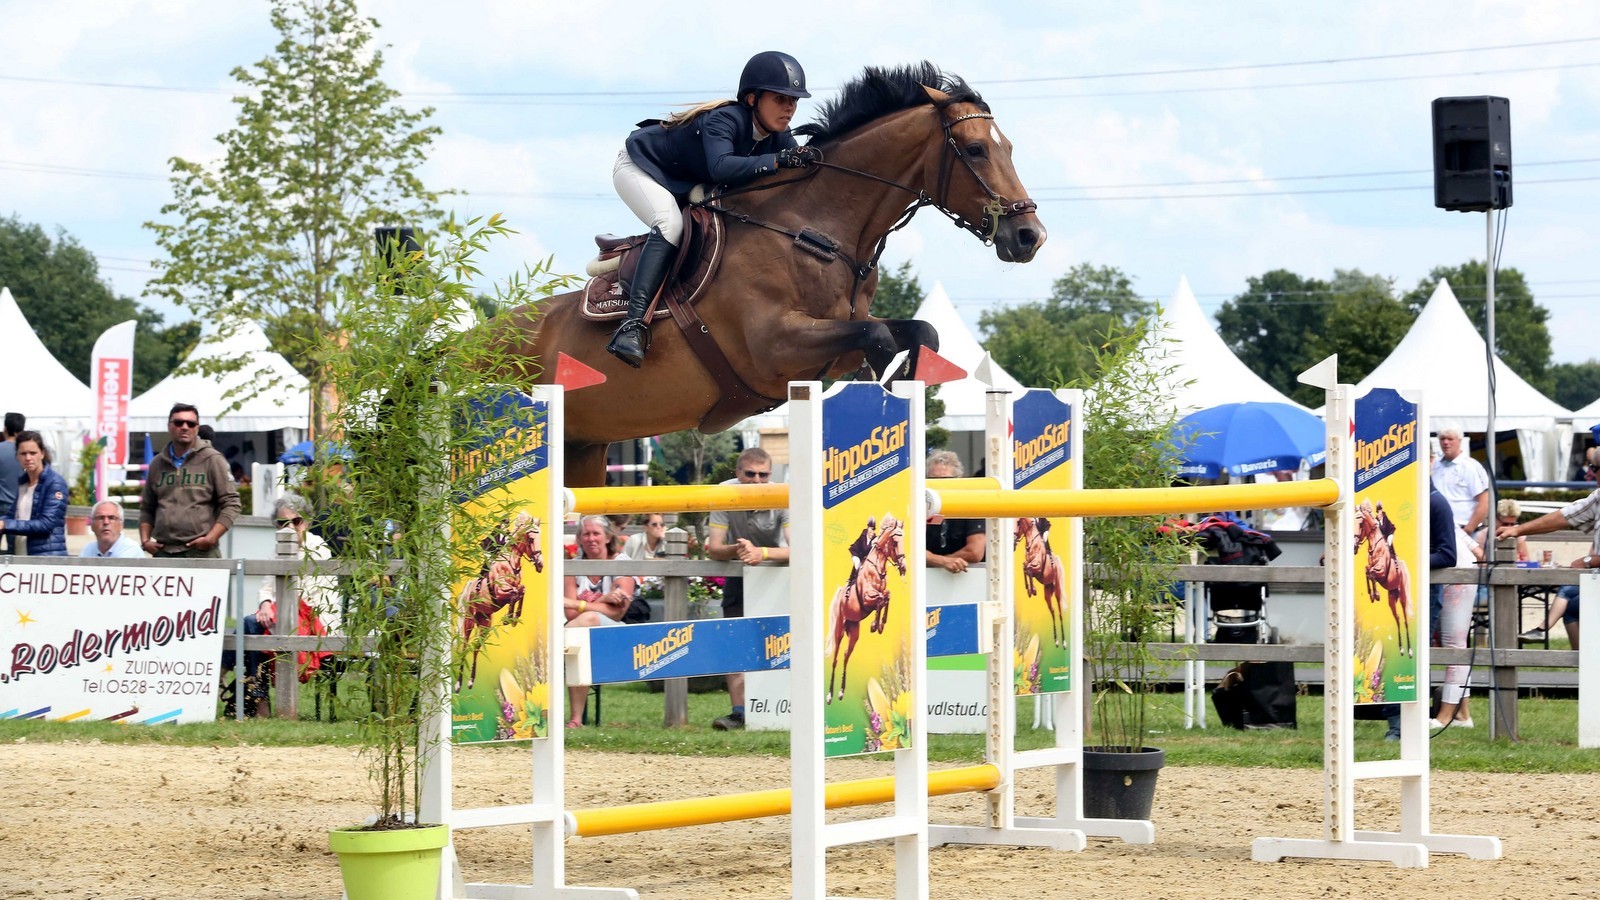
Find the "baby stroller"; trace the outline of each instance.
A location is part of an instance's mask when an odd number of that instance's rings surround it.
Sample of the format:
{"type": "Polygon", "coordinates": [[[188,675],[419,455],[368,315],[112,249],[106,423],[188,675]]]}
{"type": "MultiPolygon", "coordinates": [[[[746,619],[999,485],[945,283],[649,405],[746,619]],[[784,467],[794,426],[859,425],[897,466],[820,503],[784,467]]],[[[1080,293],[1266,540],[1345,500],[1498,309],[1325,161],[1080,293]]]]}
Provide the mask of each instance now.
{"type": "MultiPolygon", "coordinates": [[[[1228,726],[1241,729],[1296,727],[1294,665],[1289,662],[1246,662],[1242,662],[1225,675],[1212,695],[1220,719],[1228,726]]],[[[1256,582],[1208,582],[1207,587],[1208,616],[1214,629],[1213,643],[1250,645],[1279,643],[1278,629],[1270,624],[1266,610],[1267,584],[1256,582]]],[[[1271,536],[1225,516],[1211,516],[1192,527],[1209,565],[1264,565],[1281,554],[1271,536]]]]}
{"type": "MultiPolygon", "coordinates": [[[[1265,603],[1268,590],[1264,583],[1212,582],[1207,584],[1208,617],[1214,629],[1212,641],[1216,643],[1265,644],[1278,642],[1278,631],[1268,621],[1265,603]]],[[[1226,516],[1211,516],[1192,526],[1192,530],[1210,565],[1265,565],[1282,553],[1270,535],[1250,528],[1226,516]]]]}

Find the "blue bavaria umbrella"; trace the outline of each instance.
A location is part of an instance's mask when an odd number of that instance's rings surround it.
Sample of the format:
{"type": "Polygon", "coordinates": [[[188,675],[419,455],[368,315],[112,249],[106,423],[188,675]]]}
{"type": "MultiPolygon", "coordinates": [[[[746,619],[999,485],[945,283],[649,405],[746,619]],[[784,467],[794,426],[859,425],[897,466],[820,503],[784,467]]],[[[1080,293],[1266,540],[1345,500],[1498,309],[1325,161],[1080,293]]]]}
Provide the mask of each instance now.
{"type": "Polygon", "coordinates": [[[280,455],[279,463],[289,465],[311,465],[318,454],[325,459],[337,458],[350,459],[353,453],[343,444],[325,445],[319,449],[315,447],[312,441],[306,440],[291,446],[280,455]]]}
{"type": "Polygon", "coordinates": [[[1245,402],[1224,404],[1190,414],[1177,423],[1175,434],[1184,445],[1182,474],[1189,477],[1220,478],[1223,473],[1241,476],[1270,471],[1298,469],[1303,461],[1313,466],[1321,463],[1327,454],[1324,424],[1316,415],[1289,404],[1270,402],[1245,402]]]}

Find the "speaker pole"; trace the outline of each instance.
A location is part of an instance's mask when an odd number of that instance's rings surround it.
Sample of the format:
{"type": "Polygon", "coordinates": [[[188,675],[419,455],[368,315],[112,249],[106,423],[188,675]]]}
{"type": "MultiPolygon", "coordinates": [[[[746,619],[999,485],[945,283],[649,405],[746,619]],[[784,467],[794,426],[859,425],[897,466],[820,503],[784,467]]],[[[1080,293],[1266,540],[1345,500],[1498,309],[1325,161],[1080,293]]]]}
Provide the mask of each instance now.
{"type": "Polygon", "coordinates": [[[1497,486],[1498,482],[1496,461],[1497,449],[1495,374],[1493,368],[1498,359],[1495,339],[1496,272],[1495,207],[1485,210],[1487,239],[1485,298],[1485,319],[1489,372],[1487,387],[1486,457],[1491,475],[1490,482],[1490,504],[1487,521],[1494,522],[1498,506],[1497,486]]]}

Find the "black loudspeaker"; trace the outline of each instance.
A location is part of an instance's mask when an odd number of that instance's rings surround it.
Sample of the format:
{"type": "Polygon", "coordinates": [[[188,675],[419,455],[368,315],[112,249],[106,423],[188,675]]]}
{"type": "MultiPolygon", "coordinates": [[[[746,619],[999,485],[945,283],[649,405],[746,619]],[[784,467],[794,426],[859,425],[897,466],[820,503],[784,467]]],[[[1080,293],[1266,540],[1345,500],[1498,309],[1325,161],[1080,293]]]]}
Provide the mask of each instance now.
{"type": "Polygon", "coordinates": [[[1483,211],[1512,207],[1512,165],[1509,99],[1500,97],[1439,97],[1432,102],[1432,127],[1436,207],[1452,211],[1483,211]]]}

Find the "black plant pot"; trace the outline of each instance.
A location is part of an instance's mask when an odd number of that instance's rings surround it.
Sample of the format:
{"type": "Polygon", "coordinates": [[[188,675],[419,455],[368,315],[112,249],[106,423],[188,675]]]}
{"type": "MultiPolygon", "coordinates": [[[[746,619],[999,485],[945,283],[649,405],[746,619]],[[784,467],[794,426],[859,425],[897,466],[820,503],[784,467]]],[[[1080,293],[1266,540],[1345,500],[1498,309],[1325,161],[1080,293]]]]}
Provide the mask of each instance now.
{"type": "Polygon", "coordinates": [[[1150,818],[1159,771],[1164,765],[1164,749],[1145,748],[1138,752],[1110,751],[1086,747],[1083,752],[1082,777],[1083,813],[1086,818],[1145,820],[1150,818]]]}

